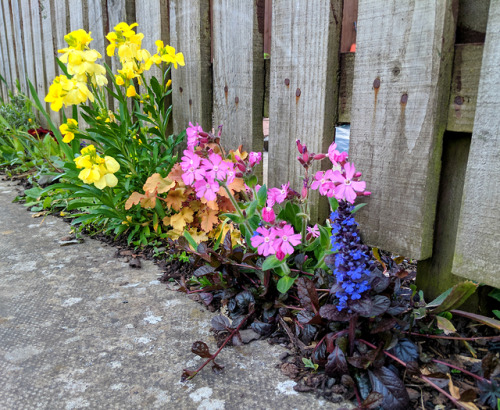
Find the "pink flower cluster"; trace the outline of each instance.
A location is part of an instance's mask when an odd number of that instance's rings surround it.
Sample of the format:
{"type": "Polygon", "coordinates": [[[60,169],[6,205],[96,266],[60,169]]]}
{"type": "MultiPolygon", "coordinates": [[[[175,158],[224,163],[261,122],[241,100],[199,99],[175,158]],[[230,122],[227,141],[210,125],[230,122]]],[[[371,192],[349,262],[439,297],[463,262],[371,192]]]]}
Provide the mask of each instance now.
{"type": "Polygon", "coordinates": [[[346,162],[347,158],[347,152],[340,153],[336,148],[336,144],[334,143],[329,147],[328,156],[334,167],[326,171],[318,171],[315,175],[315,179],[311,185],[311,189],[319,189],[320,194],[329,197],[334,197],[338,200],[344,200],[352,204],[358,195],[369,195],[372,193],[365,191],[366,185],[365,181],[360,181],[361,173],[356,171],[355,167],[352,163],[346,162]]]}
{"type": "Polygon", "coordinates": [[[294,247],[301,243],[301,234],[295,234],[293,228],[290,224],[286,224],[281,227],[272,227],[269,229],[262,227],[257,228],[256,233],[251,239],[251,243],[253,247],[257,248],[258,254],[266,257],[272,254],[276,255],[277,259],[282,260],[288,255],[292,254],[294,251],[294,247]]]}

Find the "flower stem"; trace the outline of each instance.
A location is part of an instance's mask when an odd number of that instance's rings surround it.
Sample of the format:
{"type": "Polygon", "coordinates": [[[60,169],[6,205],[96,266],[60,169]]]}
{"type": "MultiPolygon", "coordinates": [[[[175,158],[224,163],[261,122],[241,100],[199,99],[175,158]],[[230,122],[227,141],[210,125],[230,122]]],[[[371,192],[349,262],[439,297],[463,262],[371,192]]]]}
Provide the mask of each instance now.
{"type": "Polygon", "coordinates": [[[243,223],[249,234],[251,234],[253,231],[248,221],[241,210],[236,200],[232,194],[231,190],[227,187],[226,183],[222,182],[220,183],[226,191],[233,206],[240,217],[243,221],[243,223]]]}

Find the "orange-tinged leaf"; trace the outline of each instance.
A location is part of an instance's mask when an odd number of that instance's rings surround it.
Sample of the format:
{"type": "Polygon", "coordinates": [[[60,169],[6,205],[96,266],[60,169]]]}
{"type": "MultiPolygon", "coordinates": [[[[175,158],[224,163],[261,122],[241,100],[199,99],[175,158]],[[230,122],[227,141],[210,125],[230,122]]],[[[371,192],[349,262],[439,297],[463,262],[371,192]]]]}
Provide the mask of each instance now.
{"type": "Polygon", "coordinates": [[[222,153],[221,152],[219,145],[215,143],[210,143],[206,144],[208,148],[212,149],[214,153],[218,154],[222,153]]]}
{"type": "Polygon", "coordinates": [[[217,224],[219,221],[217,214],[218,216],[218,211],[213,210],[207,207],[201,214],[201,229],[206,232],[208,232],[212,230],[213,225],[217,224]]]}
{"type": "Polygon", "coordinates": [[[156,195],[152,196],[145,196],[140,200],[141,206],[142,207],[146,209],[151,209],[155,207],[156,205],[156,195]]]}
{"type": "Polygon", "coordinates": [[[170,218],[172,217],[168,216],[165,216],[162,220],[162,221],[165,226],[169,226],[170,224],[170,218]]]}
{"type": "Polygon", "coordinates": [[[460,391],[458,387],[454,386],[452,379],[450,374],[448,374],[449,381],[448,385],[449,391],[452,397],[456,399],[460,399],[460,391]]]}
{"type": "Polygon", "coordinates": [[[177,211],[180,211],[182,207],[182,203],[187,199],[185,195],[185,188],[176,188],[176,189],[169,192],[167,196],[165,201],[168,206],[173,209],[177,211]]]}
{"type": "Polygon", "coordinates": [[[196,212],[200,210],[202,206],[201,202],[197,200],[194,200],[189,202],[189,206],[192,210],[196,212]]]}
{"type": "Polygon", "coordinates": [[[182,170],[180,163],[178,163],[174,165],[171,171],[168,175],[167,178],[173,181],[175,181],[183,184],[184,185],[182,178],[183,171],[182,170]]]}
{"type": "Polygon", "coordinates": [[[204,197],[202,198],[201,199],[201,203],[207,205],[205,206],[215,211],[218,211],[219,209],[219,207],[216,201],[207,201],[204,197]]]}
{"type": "Polygon", "coordinates": [[[178,231],[174,229],[172,229],[167,232],[167,236],[173,240],[177,240],[181,235],[182,237],[183,231],[178,231]]]}
{"type": "Polygon", "coordinates": [[[125,209],[128,210],[134,205],[136,205],[140,203],[141,199],[145,198],[145,195],[137,192],[133,192],[129,198],[127,200],[125,204],[125,209]]]}
{"type": "Polygon", "coordinates": [[[152,193],[156,192],[159,193],[163,193],[167,192],[175,186],[175,181],[170,180],[166,178],[161,177],[160,173],[155,173],[149,177],[143,187],[144,191],[147,193],[152,193]]]}
{"type": "Polygon", "coordinates": [[[170,224],[174,229],[178,231],[182,231],[187,224],[193,222],[193,211],[189,208],[185,207],[178,213],[170,217],[170,224]]]}
{"type": "Polygon", "coordinates": [[[235,209],[229,198],[225,197],[219,197],[218,203],[219,205],[219,211],[224,212],[233,212],[236,210],[235,209]]]}
{"type": "Polygon", "coordinates": [[[198,231],[196,228],[192,228],[188,231],[197,244],[199,244],[204,241],[206,241],[208,240],[208,236],[205,232],[201,231],[198,231]]]}
{"type": "Polygon", "coordinates": [[[241,159],[243,160],[247,158],[248,154],[246,151],[242,151],[241,145],[236,151],[232,150],[229,152],[229,156],[231,160],[231,161],[235,162],[236,161],[235,156],[237,156],[241,159]]]}
{"type": "Polygon", "coordinates": [[[228,186],[234,194],[234,192],[240,192],[244,190],[245,190],[245,184],[243,178],[235,178],[233,182],[230,184],[228,186]]]}

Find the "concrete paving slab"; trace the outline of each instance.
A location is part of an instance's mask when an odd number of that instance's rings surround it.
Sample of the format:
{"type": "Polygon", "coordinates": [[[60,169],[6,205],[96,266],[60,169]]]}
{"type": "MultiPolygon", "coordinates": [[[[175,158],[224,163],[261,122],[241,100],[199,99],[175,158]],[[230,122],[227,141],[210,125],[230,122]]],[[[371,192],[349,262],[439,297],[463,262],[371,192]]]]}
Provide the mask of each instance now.
{"type": "Polygon", "coordinates": [[[57,242],[69,233],[70,228],[65,222],[55,217],[35,218],[20,205],[10,203],[18,193],[18,187],[10,182],[0,181],[0,409],[15,409],[259,409],[354,408],[348,402],[335,405],[308,394],[298,394],[293,389],[294,382],[283,375],[277,368],[283,348],[259,341],[243,346],[224,349],[218,361],[226,367],[220,376],[205,370],[190,382],[180,383],[183,367],[195,368],[201,362],[189,350],[195,340],[204,340],[214,352],[215,342],[209,330],[212,314],[183,294],[167,290],[157,279],[161,273],[153,263],[143,260],[142,269],[132,269],[121,259],[114,258],[114,248],[88,238],[81,244],[62,247],[57,242]]]}

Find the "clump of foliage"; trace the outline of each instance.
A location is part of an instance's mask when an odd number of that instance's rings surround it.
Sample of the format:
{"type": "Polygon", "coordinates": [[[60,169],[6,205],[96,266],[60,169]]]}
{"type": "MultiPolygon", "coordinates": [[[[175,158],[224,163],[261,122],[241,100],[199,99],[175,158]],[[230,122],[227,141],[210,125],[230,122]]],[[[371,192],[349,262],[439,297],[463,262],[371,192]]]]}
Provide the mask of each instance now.
{"type": "MultiPolygon", "coordinates": [[[[178,248],[192,254],[192,263],[199,266],[191,279],[181,281],[179,290],[197,296],[206,306],[219,306],[224,313],[211,320],[219,342],[219,350],[212,354],[204,341],[194,342],[192,352],[207,360],[197,369],[184,369],[182,380],[191,379],[210,362],[216,372],[223,367],[214,361],[226,344],[243,344],[241,329],[250,328],[260,336],[291,343],[301,360],[286,368],[289,375],[304,380],[299,389],[310,391],[326,385],[336,387],[326,390],[325,397],[335,400],[339,393],[346,399],[354,398],[360,408],[371,409],[380,408],[403,409],[408,407],[410,400],[405,384],[423,382],[435,388],[459,407],[476,408],[474,402],[493,403],[498,393],[493,362],[494,352],[483,359],[483,367],[491,371],[472,376],[479,384],[480,398],[454,386],[451,371],[459,369],[463,374],[473,374],[455,365],[439,360],[416,343],[420,338],[464,341],[471,340],[458,335],[451,320],[456,316],[466,316],[499,331],[500,322],[480,315],[473,316],[456,309],[477,289],[477,283],[465,282],[457,285],[429,304],[407,279],[409,273],[399,265],[404,259],[388,257],[362,243],[354,214],[363,204],[354,205],[357,197],[369,195],[359,173],[344,153],[338,152],[334,143],[327,154],[310,153],[305,145],[298,141],[299,160],[305,171],[301,193],[294,192],[287,183],[276,189],[258,185],[249,160],[227,156],[213,149],[220,144],[220,136],[198,129],[187,131],[191,136],[181,164],[183,182],[194,190],[196,197],[210,202],[222,189],[226,191],[235,211],[218,216],[230,219],[241,234],[241,241],[234,244],[228,231],[222,239],[198,243],[187,231],[177,240],[178,248]],[[309,226],[308,199],[311,188],[329,198],[332,212],[325,224],[309,226]],[[327,158],[331,161],[330,169],[309,175],[312,164],[327,158]],[[237,177],[244,178],[245,190],[235,194],[228,186],[237,177]],[[311,377],[303,376],[307,368],[311,377]]],[[[259,158],[259,153],[249,153],[250,158],[259,158]]]]}
{"type": "Polygon", "coordinates": [[[168,132],[172,106],[167,105],[172,83],[168,78],[172,67],[177,68],[184,65],[184,57],[172,47],[157,40],[157,53],[153,54],[142,47],[143,34],[135,32],[136,23],[129,25],[122,22],[115,26],[113,31],[106,36],[109,42],[106,51],[109,57],[117,56],[119,69],[113,74],[109,67],[98,62],[102,57],[100,52],[90,47],[92,33],[79,29],[64,36],[68,46],[60,50],[61,55],[59,65],[63,73],[55,78],[45,99],[54,111],[60,111],[62,107],[72,107],[72,118],[66,118],[67,111],[63,112],[64,123],[58,128],[53,123],[30,83],[30,88],[37,107],[45,117],[62,151],[61,156],[60,172],[56,177],[60,182],[47,188],[42,195],[51,190],[64,190],[68,192],[66,211],[78,212],[73,214],[73,224],[83,223],[99,225],[101,229],[115,235],[128,234],[129,241],[145,245],[154,238],[155,232],[144,224],[145,212],[137,212],[132,215],[126,212],[125,204],[132,192],[137,191],[144,185],[148,176],[157,173],[164,177],[168,174],[176,161],[175,148],[184,138],[184,134],[172,135],[168,132]],[[153,66],[159,66],[162,77],[146,76],[147,71],[153,66]]]}

